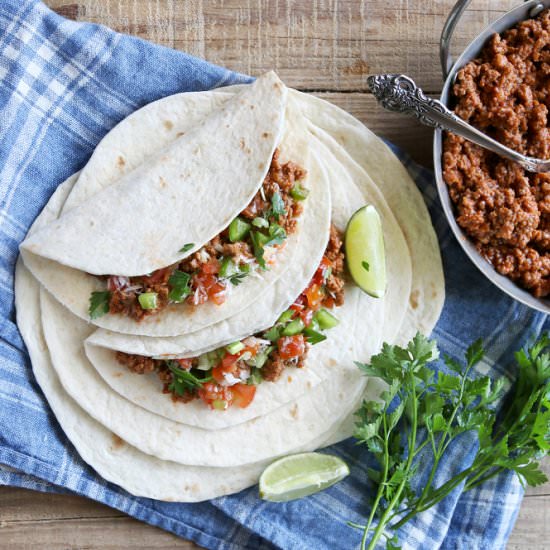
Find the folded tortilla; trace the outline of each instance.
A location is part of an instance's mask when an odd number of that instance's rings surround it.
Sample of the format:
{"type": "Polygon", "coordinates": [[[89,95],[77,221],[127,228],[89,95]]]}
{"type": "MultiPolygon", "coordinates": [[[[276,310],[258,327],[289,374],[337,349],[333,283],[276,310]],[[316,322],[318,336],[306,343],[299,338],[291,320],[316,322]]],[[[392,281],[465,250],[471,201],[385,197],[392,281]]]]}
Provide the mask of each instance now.
{"type": "MultiPolygon", "coordinates": [[[[222,231],[247,205],[259,189],[268,171],[274,151],[281,139],[285,120],[287,89],[274,73],[270,72],[243,89],[220,108],[208,113],[203,120],[158,152],[153,161],[142,163],[110,186],[90,196],[64,213],[61,217],[27,238],[20,246],[27,251],[88,273],[98,275],[112,274],[125,276],[144,275],[182,260],[222,231]],[[179,251],[186,243],[194,243],[186,253],[179,251]]],[[[146,139],[139,134],[133,139],[146,139]]]]}

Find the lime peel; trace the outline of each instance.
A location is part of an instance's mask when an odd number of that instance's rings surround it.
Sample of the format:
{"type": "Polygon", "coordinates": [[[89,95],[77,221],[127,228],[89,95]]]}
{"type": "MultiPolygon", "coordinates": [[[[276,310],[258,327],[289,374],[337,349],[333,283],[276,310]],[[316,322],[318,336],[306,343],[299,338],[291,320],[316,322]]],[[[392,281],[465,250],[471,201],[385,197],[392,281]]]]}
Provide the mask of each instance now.
{"type": "Polygon", "coordinates": [[[259,494],[262,499],[274,502],[284,502],[308,496],[327,488],[349,475],[349,468],[343,460],[336,456],[313,452],[286,456],[275,461],[265,469],[260,478],[259,485],[259,494]]]}

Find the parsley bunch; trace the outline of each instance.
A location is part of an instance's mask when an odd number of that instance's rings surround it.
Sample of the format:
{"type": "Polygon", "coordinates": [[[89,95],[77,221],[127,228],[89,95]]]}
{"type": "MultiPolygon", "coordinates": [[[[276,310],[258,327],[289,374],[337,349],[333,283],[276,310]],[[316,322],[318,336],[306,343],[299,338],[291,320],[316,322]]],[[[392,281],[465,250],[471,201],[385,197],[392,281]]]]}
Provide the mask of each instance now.
{"type": "Polygon", "coordinates": [[[538,462],[550,449],[550,354],[547,350],[550,340],[546,334],[530,347],[515,354],[518,370],[518,377],[504,402],[503,413],[497,424],[496,401],[503,395],[505,379],[493,380],[487,376],[470,377],[474,368],[483,358],[482,342],[478,340],[467,349],[464,366],[448,357],[443,358],[451,373],[437,372],[428,364],[437,359],[439,353],[435,342],[419,334],[404,348],[385,344],[380,354],[372,357],[370,364],[356,363],[365,374],[382,380],[389,386],[378,401],[365,401],[357,413],[356,438],[372,452],[379,466],[368,470],[368,475],[376,490],[371,513],[366,525],[349,524],[363,530],[362,549],[373,549],[382,535],[386,540],[386,549],[393,550],[399,548],[396,530],[417,514],[438,503],[462,483],[466,492],[505,470],[514,470],[523,484],[535,486],[548,481],[538,462]],[[433,482],[440,463],[451,443],[464,432],[477,432],[479,447],[471,466],[436,487],[433,482]],[[431,454],[432,464],[424,489],[414,491],[411,481],[417,469],[420,452],[425,463],[427,453],[431,454]]]}

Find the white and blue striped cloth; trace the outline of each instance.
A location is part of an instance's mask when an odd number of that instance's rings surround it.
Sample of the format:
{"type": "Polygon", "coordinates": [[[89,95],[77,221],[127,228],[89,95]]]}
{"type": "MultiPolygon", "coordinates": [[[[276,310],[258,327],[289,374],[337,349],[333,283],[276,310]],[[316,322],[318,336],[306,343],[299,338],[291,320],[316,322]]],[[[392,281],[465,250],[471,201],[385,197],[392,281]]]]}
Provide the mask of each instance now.
{"type": "MultiPolygon", "coordinates": [[[[209,548],[292,549],[357,548],[361,534],[346,525],[346,521],[361,522],[368,514],[369,498],[366,481],[369,454],[349,440],[330,449],[351,464],[351,476],[334,487],[313,497],[286,504],[271,504],[258,500],[256,488],[201,504],[176,504],[136,498],[102,479],[81,460],[60,429],[34,379],[25,348],[14,321],[13,274],[19,246],[29,226],[60,182],[83,166],[102,136],[125,116],[145,104],[175,92],[207,89],[243,81],[247,78],[176,51],[158,47],[95,25],[73,23],[58,16],[36,0],[0,0],[0,465],[0,484],[24,487],[47,492],[68,492],[87,496],[209,548]]],[[[489,355],[481,368],[493,375],[513,374],[510,353],[542,330],[546,317],[515,303],[491,285],[471,265],[451,235],[438,207],[432,175],[401,156],[430,204],[445,263],[447,299],[443,315],[434,332],[443,352],[459,358],[472,340],[483,336],[489,355]]],[[[522,489],[513,475],[503,475],[462,496],[457,492],[404,527],[399,535],[405,549],[499,549],[505,546],[522,499],[522,489]]],[[[474,453],[474,438],[465,437],[449,454],[440,471],[441,478],[467,466],[474,453]]]]}

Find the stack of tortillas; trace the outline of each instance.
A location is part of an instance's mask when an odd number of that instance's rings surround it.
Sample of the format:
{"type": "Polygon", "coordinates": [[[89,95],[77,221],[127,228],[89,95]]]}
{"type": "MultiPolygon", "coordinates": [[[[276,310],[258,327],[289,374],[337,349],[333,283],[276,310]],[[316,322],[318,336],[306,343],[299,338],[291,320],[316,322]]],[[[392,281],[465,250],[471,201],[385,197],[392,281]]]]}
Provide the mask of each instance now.
{"type": "Polygon", "coordinates": [[[438,318],[444,298],[444,284],[438,243],[423,199],[404,167],[384,143],[353,117],[325,101],[286,88],[273,72],[248,85],[171,96],[146,106],[122,121],[100,142],[85,169],[61,183],[23,242],[16,277],[17,321],[31,356],[34,373],[63,429],[85,462],[105,478],[135,495],[170,501],[199,501],[238,491],[255,483],[264,467],[277,457],[294,452],[318,449],[352,435],[353,413],[367,390],[373,397],[377,391],[359,371],[353,361],[366,361],[386,342],[405,342],[418,331],[429,334],[438,318]],[[328,242],[331,222],[342,234],[351,215],[364,204],[373,204],[381,218],[386,251],[387,290],[383,298],[371,298],[347,279],[344,305],[334,309],[340,323],[327,332],[327,339],[310,348],[303,368],[288,370],[275,382],[261,382],[249,406],[215,410],[198,399],[185,403],[169,398],[156,374],[136,375],[117,361],[117,352],[148,357],[192,358],[270,328],[302,292],[318,268],[328,242]],[[109,314],[90,319],[89,296],[105,289],[104,276],[140,277],[182,261],[224,230],[259,191],[276,148],[282,157],[306,167],[308,195],[295,233],[289,236],[271,270],[261,270],[234,287],[223,304],[175,304],[140,321],[127,316],[109,314]]]}

